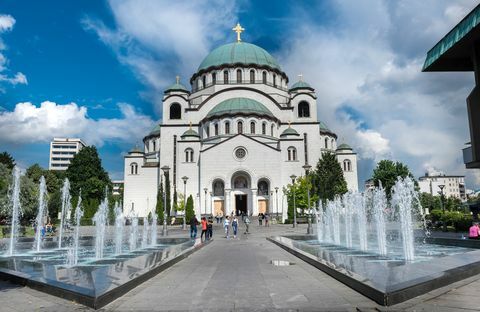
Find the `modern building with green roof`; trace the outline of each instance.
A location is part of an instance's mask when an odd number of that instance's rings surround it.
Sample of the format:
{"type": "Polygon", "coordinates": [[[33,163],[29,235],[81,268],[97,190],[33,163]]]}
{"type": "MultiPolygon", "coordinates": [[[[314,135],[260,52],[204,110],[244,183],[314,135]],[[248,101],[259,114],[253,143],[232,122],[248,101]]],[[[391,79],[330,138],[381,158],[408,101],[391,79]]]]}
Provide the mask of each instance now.
{"type": "Polygon", "coordinates": [[[261,47],[241,40],[242,26],[236,25],[237,41],[221,45],[205,55],[202,61],[189,80],[190,86],[183,85],[177,75],[174,84],[164,90],[161,110],[162,121],[154,126],[144,138],[143,151],[125,155],[124,178],[124,206],[129,211],[133,210],[140,216],[146,216],[156,203],[159,184],[168,178],[170,183],[170,202],[174,202],[174,193],[194,197],[194,208],[197,216],[222,214],[226,215],[244,213],[255,216],[261,213],[279,214],[280,222],[287,217],[287,208],[273,195],[273,190],[282,189],[291,183],[290,175],[302,176],[308,166],[314,166],[325,153],[334,153],[343,169],[349,190],[358,190],[356,155],[352,150],[337,150],[337,135],[318,119],[317,98],[313,85],[304,81],[302,76],[290,85],[289,78],[273,55],[261,47]]]}

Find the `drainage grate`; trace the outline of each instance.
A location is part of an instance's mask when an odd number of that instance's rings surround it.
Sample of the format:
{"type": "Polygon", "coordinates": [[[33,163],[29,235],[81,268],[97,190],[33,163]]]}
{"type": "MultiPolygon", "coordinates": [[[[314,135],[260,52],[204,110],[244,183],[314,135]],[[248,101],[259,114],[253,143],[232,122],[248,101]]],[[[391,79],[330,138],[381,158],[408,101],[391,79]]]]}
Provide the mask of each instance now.
{"type": "Polygon", "coordinates": [[[295,263],[283,260],[271,260],[271,262],[270,263],[275,266],[286,266],[295,265],[295,263]]]}

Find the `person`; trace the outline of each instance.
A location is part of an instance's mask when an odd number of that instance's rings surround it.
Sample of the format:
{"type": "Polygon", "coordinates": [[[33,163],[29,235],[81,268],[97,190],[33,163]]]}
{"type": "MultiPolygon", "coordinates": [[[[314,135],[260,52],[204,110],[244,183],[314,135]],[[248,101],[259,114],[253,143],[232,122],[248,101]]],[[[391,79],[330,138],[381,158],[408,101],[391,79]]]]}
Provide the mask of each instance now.
{"type": "Polygon", "coordinates": [[[218,215],[219,217],[219,221],[220,219],[219,223],[222,223],[223,221],[223,213],[221,210],[218,215]]]}
{"type": "Polygon", "coordinates": [[[175,223],[175,221],[176,219],[174,215],[171,219],[171,225],[174,225],[175,223]]]}
{"type": "Polygon", "coordinates": [[[245,218],[244,222],[245,224],[246,229],[244,234],[249,234],[249,230],[250,218],[249,220],[248,215],[246,215],[245,218]]]}
{"type": "Polygon", "coordinates": [[[228,216],[226,216],[225,219],[223,226],[224,224],[225,236],[228,240],[229,237],[229,229],[230,221],[228,216]]]}
{"type": "Polygon", "coordinates": [[[201,241],[203,241],[203,238],[205,234],[205,240],[209,239],[208,238],[208,234],[207,231],[208,225],[207,221],[205,217],[202,217],[201,220],[202,233],[201,234],[201,241]]]}
{"type": "Polygon", "coordinates": [[[264,213],[265,226],[268,227],[269,227],[269,215],[267,212],[265,215],[264,213]]]}
{"type": "Polygon", "coordinates": [[[213,218],[210,216],[208,219],[207,229],[207,233],[208,239],[211,239],[213,235],[213,218]]]}
{"type": "Polygon", "coordinates": [[[262,226],[263,214],[264,213],[259,213],[258,218],[259,226],[262,226]]]}
{"type": "Polygon", "coordinates": [[[192,216],[192,218],[190,220],[190,235],[191,239],[196,239],[197,233],[197,227],[198,221],[196,217],[197,216],[192,216]]]}
{"type": "Polygon", "coordinates": [[[238,225],[238,221],[236,215],[233,219],[232,224],[232,228],[234,237],[235,239],[237,235],[238,225]]]}
{"type": "Polygon", "coordinates": [[[473,223],[471,227],[469,229],[469,239],[479,239],[480,237],[480,228],[478,224],[479,223],[473,223]]]}

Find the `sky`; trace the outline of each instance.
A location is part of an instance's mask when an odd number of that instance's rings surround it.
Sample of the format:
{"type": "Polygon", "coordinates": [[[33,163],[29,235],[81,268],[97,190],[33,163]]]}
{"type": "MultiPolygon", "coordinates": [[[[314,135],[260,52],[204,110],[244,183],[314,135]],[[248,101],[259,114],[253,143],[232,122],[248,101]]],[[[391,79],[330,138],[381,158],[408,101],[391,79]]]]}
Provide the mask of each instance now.
{"type": "Polygon", "coordinates": [[[378,160],[387,159],[404,162],[417,178],[427,172],[466,176],[467,189],[480,189],[480,171],[465,169],[461,150],[470,139],[465,99],[474,85],[473,73],[422,73],[421,69],[428,50],[479,3],[469,0],[409,0],[399,1],[377,0],[347,1],[218,1],[98,0],[70,1],[1,0],[0,5],[0,151],[7,151],[25,168],[35,163],[48,168],[49,143],[53,137],[80,137],[89,144],[97,146],[104,166],[114,180],[123,178],[123,156],[135,145],[162,119],[161,104],[164,89],[175,81],[178,74],[185,85],[205,56],[215,47],[235,41],[236,35],[230,29],[239,21],[245,29],[241,40],[261,46],[274,56],[293,84],[299,75],[316,89],[319,119],[325,122],[339,137],[339,143],[348,143],[358,152],[359,184],[370,178],[378,160]]]}

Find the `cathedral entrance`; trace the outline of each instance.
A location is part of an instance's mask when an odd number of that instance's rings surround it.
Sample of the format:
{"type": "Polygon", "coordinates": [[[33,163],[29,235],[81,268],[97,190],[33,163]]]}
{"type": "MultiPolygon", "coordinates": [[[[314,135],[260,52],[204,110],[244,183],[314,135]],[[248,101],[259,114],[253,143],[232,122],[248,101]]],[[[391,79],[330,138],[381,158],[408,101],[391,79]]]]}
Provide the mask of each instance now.
{"type": "Polygon", "coordinates": [[[236,195],[235,196],[235,213],[237,216],[241,214],[242,212],[246,215],[248,214],[247,205],[247,195],[242,194],[238,194],[236,195]]]}

